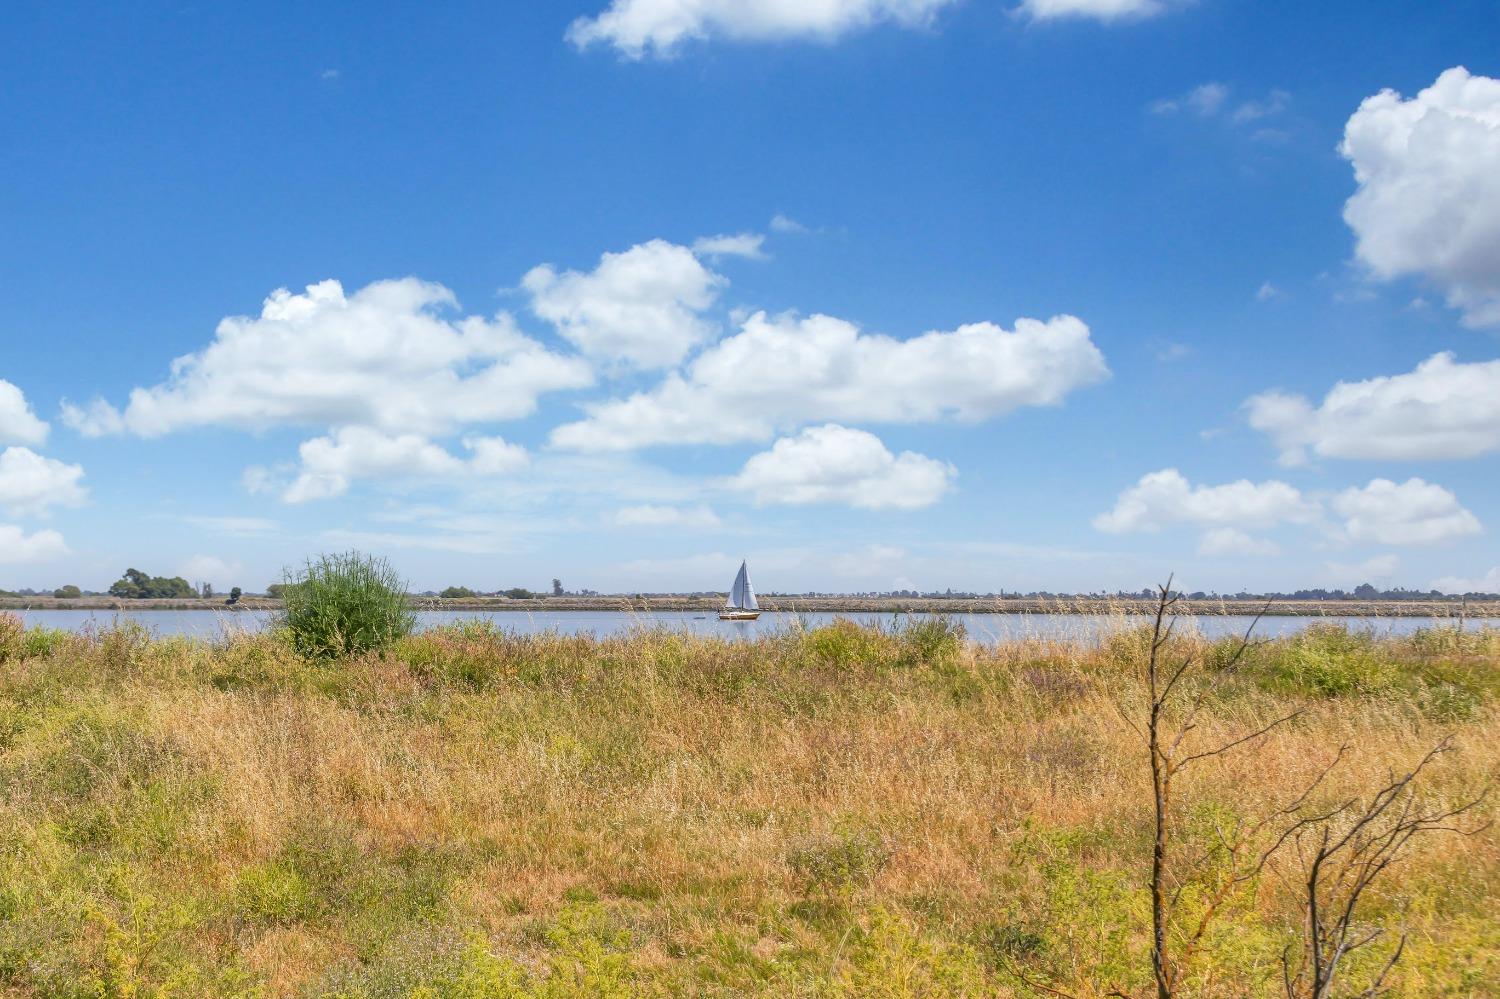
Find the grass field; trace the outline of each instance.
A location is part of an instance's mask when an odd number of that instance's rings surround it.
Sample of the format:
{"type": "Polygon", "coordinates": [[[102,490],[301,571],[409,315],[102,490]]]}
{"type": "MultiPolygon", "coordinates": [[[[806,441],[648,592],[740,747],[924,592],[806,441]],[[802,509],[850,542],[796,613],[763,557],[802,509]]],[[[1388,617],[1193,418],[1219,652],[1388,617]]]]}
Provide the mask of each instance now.
{"type": "MultiPolygon", "coordinates": [[[[416,634],[386,653],[322,665],[301,660],[278,634],[205,643],[157,639],[127,627],[88,637],[24,628],[0,614],[0,995],[11,997],[304,996],[1027,996],[1015,972],[1084,998],[1118,986],[1142,995],[1150,979],[1147,889],[1152,829],[1146,753],[1130,722],[1142,709],[1139,634],[1125,631],[1101,648],[1034,642],[979,648],[940,624],[878,631],[840,625],[742,644],[653,632],[612,639],[513,636],[478,628],[416,634]]],[[[1455,747],[1423,780],[1429,801],[1471,798],[1500,775],[1500,633],[1429,632],[1398,640],[1321,629],[1253,649],[1238,672],[1216,684],[1197,739],[1228,738],[1298,707],[1306,713],[1235,753],[1207,761],[1178,792],[1183,841],[1290,796],[1347,743],[1349,756],[1318,793],[1331,800],[1372,787],[1451,733],[1455,747]]],[[[1408,934],[1394,996],[1500,996],[1500,832],[1421,837],[1365,903],[1368,922],[1408,934]]],[[[1226,904],[1184,994],[1209,997],[1277,996],[1281,955],[1300,925],[1289,859],[1279,860],[1226,904]]],[[[1389,951],[1375,945],[1351,962],[1351,986],[1389,951]]],[[[1222,646],[1200,648],[1208,663],[1223,662],[1222,646]]]]}

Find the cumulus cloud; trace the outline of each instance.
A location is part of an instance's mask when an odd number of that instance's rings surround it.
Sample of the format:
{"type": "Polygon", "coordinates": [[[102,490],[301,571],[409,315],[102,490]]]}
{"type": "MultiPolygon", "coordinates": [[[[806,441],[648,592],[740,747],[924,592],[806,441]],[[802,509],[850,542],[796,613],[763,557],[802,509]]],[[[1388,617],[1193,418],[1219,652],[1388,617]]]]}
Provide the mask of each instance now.
{"type": "Polygon", "coordinates": [[[41,530],[28,534],[16,525],[0,524],[0,564],[15,564],[42,561],[68,554],[69,550],[62,535],[54,530],[41,530]]]}
{"type": "Polygon", "coordinates": [[[9,447],[0,453],[0,508],[13,516],[43,515],[55,506],[77,506],[83,502],[88,492],[80,483],[84,473],[83,467],[42,456],[25,447],[9,447]]]}
{"type": "Polygon", "coordinates": [[[298,448],[301,461],[300,475],[282,493],[285,502],[299,503],[344,495],[355,479],[436,478],[466,475],[497,475],[526,466],[529,459],[525,449],[496,438],[468,438],[463,442],[472,454],[467,460],[457,457],[439,445],[418,434],[389,435],[366,428],[342,428],[331,435],[306,441],[298,448]]]}
{"type": "Polygon", "coordinates": [[[1175,468],[1144,475],[1137,484],[1121,493],[1112,509],[1093,520],[1096,529],[1109,533],[1155,532],[1177,525],[1205,528],[1198,547],[1201,555],[1277,554],[1277,545],[1246,532],[1291,524],[1318,528],[1332,542],[1390,545],[1427,545],[1479,533],[1483,527],[1449,490],[1415,477],[1399,484],[1383,478],[1330,495],[1308,495],[1284,482],[1274,480],[1258,483],[1245,480],[1218,486],[1193,485],[1175,468]],[[1329,512],[1338,518],[1338,524],[1328,518],[1329,512]]]}
{"type": "Polygon", "coordinates": [[[818,0],[809,3],[792,0],[613,0],[607,10],[594,17],[582,17],[574,21],[567,32],[568,40],[581,49],[597,43],[609,44],[630,59],[671,56],[684,42],[714,39],[757,41],[799,38],[830,40],[846,33],[883,22],[912,27],[928,24],[937,12],[958,0],[818,0]]]}
{"type": "Polygon", "coordinates": [[[666,527],[696,529],[715,528],[721,526],[721,520],[713,510],[705,504],[686,508],[673,506],[648,504],[622,508],[614,514],[613,521],[616,525],[626,527],[661,528],[666,527]]]}
{"type": "MultiPolygon", "coordinates": [[[[1177,469],[1169,468],[1146,475],[1119,496],[1113,509],[1092,521],[1096,528],[1107,533],[1154,532],[1169,526],[1184,524],[1204,527],[1267,528],[1286,523],[1309,523],[1317,519],[1320,506],[1291,485],[1275,480],[1259,483],[1243,480],[1220,486],[1193,486],[1177,469]]],[[[1221,543],[1229,537],[1220,536],[1221,543]]]]}
{"type": "Polygon", "coordinates": [[[1442,577],[1432,583],[1432,588],[1448,594],[1481,593],[1500,593],[1500,565],[1491,569],[1481,577],[1468,578],[1453,576],[1442,577]]]}
{"type": "Polygon", "coordinates": [[[1364,487],[1347,489],[1333,497],[1330,505],[1345,521],[1344,530],[1352,541],[1393,545],[1416,545],[1437,543],[1479,533],[1483,530],[1477,518],[1460,504],[1454,494],[1442,487],[1414,477],[1401,484],[1378,477],[1364,487]]]}
{"type": "Polygon", "coordinates": [[[726,279],[704,267],[692,249],[656,239],[620,253],[605,253],[594,272],[558,271],[550,265],[537,266],[523,277],[522,287],[531,297],[531,309],[587,355],[609,362],[623,362],[646,369],[674,365],[715,330],[701,314],[713,305],[726,279]]]}
{"type": "Polygon", "coordinates": [[[20,389],[8,381],[0,379],[0,444],[23,444],[38,445],[44,442],[49,432],[48,424],[37,418],[20,389]]]}
{"type": "Polygon", "coordinates": [[[726,482],[727,487],[753,494],[757,504],[803,505],[817,503],[837,503],[864,509],[915,509],[935,504],[950,487],[956,471],[951,465],[910,451],[895,456],[876,436],[865,431],[829,424],[806,429],[797,436],[778,440],[770,450],[751,457],[739,474],[726,482]]]}
{"type": "Polygon", "coordinates": [[[122,413],[105,402],[64,408],[64,421],[89,436],[125,430],[148,437],[196,426],[222,426],[257,430],[280,425],[370,426],[392,432],[447,433],[466,424],[512,419],[530,414],[544,392],[585,387],[593,382],[590,366],[582,359],[555,354],[519,332],[509,316],[448,318],[443,313],[457,307],[452,293],[442,286],[410,278],[373,283],[348,296],[338,281],[324,281],[299,294],[279,289],[266,300],[259,317],[228,317],[219,323],[213,340],[204,350],[174,360],[170,378],[158,386],[135,389],[122,413]]]}
{"type": "Polygon", "coordinates": [[[1245,405],[1250,424],[1271,436],[1287,466],[1305,463],[1309,451],[1321,457],[1356,459],[1460,459],[1500,450],[1500,362],[1458,363],[1450,352],[1433,356],[1409,373],[1335,385],[1316,408],[1304,396],[1270,392],[1252,397],[1245,405]]]}
{"type": "Polygon", "coordinates": [[[1475,327],[1500,325],[1500,80],[1474,75],[1460,67],[1444,71],[1433,84],[1408,100],[1389,89],[1365,100],[1347,122],[1341,151],[1353,166],[1357,189],[1345,206],[1344,217],[1357,237],[1357,255],[1378,279],[1415,275],[1426,278],[1443,290],[1450,305],[1463,311],[1465,323],[1475,327]]]}
{"type": "Polygon", "coordinates": [[[1074,19],[1090,19],[1106,22],[1150,17],[1164,12],[1174,5],[1166,0],[1024,0],[1017,10],[1035,20],[1074,19]]]}
{"type": "Polygon", "coordinates": [[[654,390],[587,406],[588,419],[556,428],[552,443],[579,450],[624,450],[658,444],[721,443],[767,440],[776,433],[812,421],[910,423],[952,418],[972,422],[1000,415],[1022,406],[1058,405],[1071,390],[1103,381],[1110,373],[1084,322],[1066,315],[1045,322],[1021,318],[1010,332],[990,323],[966,325],[953,332],[932,332],[906,340],[864,333],[849,322],[821,315],[804,318],[756,313],[746,320],[740,332],[703,351],[684,373],[672,373],[654,390]]]}

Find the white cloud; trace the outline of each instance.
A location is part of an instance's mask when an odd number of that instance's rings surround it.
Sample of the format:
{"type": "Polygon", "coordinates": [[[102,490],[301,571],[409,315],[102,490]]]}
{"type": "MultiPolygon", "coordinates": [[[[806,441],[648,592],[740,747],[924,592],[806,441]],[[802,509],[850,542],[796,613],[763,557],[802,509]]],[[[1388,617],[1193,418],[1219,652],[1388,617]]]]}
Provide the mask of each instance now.
{"type": "Polygon", "coordinates": [[[1467,578],[1452,576],[1442,577],[1432,583],[1432,588],[1448,594],[1479,593],[1500,593],[1500,566],[1497,566],[1480,578],[1467,578]]]}
{"type": "Polygon", "coordinates": [[[226,589],[234,585],[244,573],[244,565],[236,561],[229,561],[213,556],[199,554],[191,557],[179,566],[178,575],[195,584],[206,582],[218,589],[226,589]]]}
{"type": "Polygon", "coordinates": [[[1274,89],[1265,100],[1252,100],[1241,103],[1233,112],[1231,116],[1232,120],[1238,123],[1256,122],[1268,117],[1272,117],[1284,113],[1292,97],[1286,90],[1274,89]]]}
{"type": "MultiPolygon", "coordinates": [[[[1291,95],[1282,89],[1272,90],[1264,100],[1245,100],[1231,107],[1231,89],[1224,84],[1212,81],[1199,85],[1181,96],[1154,101],[1149,110],[1158,115],[1190,114],[1198,118],[1227,120],[1234,125],[1249,127],[1266,119],[1282,114],[1290,103],[1291,95]]],[[[1284,131],[1261,127],[1251,133],[1251,137],[1259,141],[1283,141],[1289,137],[1284,131]]]]}
{"type": "Polygon", "coordinates": [[[224,426],[256,430],[281,425],[371,426],[393,432],[446,433],[464,425],[517,418],[533,412],[540,393],[591,385],[591,368],[583,359],[555,354],[520,333],[509,316],[446,318],[439,313],[456,305],[451,292],[441,286],[408,278],[377,282],[347,296],[338,281],[324,281],[297,295],[280,289],[265,301],[260,317],[230,317],[219,322],[214,339],[203,351],[174,360],[170,379],[158,386],[133,390],[123,414],[102,402],[64,408],[64,420],[88,436],[127,430],[146,437],[197,426],[224,426]]]}
{"type": "Polygon", "coordinates": [[[469,474],[496,475],[524,467],[529,459],[525,449],[496,438],[466,438],[464,444],[472,453],[470,460],[461,459],[425,437],[415,434],[387,435],[367,428],[345,427],[328,436],[311,439],[300,445],[301,472],[282,494],[287,503],[298,503],[341,496],[355,479],[438,478],[469,474]]]}
{"type": "Polygon", "coordinates": [[[1325,584],[1331,587],[1349,589],[1362,584],[1386,581],[1395,576],[1400,567],[1400,558],[1392,553],[1373,557],[1358,563],[1351,564],[1332,561],[1323,563],[1323,575],[1325,584]]]}
{"type": "Polygon", "coordinates": [[[503,475],[525,467],[530,461],[529,453],[523,446],[510,443],[499,437],[466,437],[463,441],[463,446],[471,452],[471,457],[467,463],[467,471],[483,476],[503,475]]]}
{"type": "Polygon", "coordinates": [[[1149,17],[1165,12],[1173,5],[1163,0],[1023,0],[1018,11],[1036,20],[1045,20],[1071,18],[1085,18],[1106,22],[1149,17]]]}
{"type": "Polygon", "coordinates": [[[1178,524],[1204,528],[1198,550],[1201,555],[1272,555],[1280,552],[1277,545],[1246,532],[1289,524],[1317,527],[1331,541],[1341,544],[1420,545],[1438,543],[1482,532],[1481,522],[1446,489],[1415,477],[1399,484],[1379,477],[1363,487],[1352,487],[1330,496],[1306,495],[1289,484],[1275,480],[1259,483],[1243,480],[1220,486],[1194,486],[1174,468],[1143,475],[1137,484],[1121,493],[1112,509],[1093,520],[1094,528],[1109,533],[1155,532],[1178,524]],[[1336,526],[1326,517],[1325,505],[1343,522],[1336,526]]]}
{"type": "Polygon", "coordinates": [[[0,524],[0,564],[13,564],[42,561],[68,554],[69,550],[61,534],[54,530],[41,530],[27,535],[19,526],[0,524]]]}
{"type": "Polygon", "coordinates": [[[0,444],[25,444],[38,445],[44,442],[49,432],[48,424],[37,418],[20,389],[6,380],[0,379],[0,444]]]}
{"type": "Polygon", "coordinates": [[[784,234],[795,235],[807,234],[811,231],[807,226],[793,218],[781,213],[777,213],[770,222],[770,227],[773,232],[784,234]]]}
{"type": "Polygon", "coordinates": [[[1072,390],[1102,381],[1110,374],[1084,323],[1068,315],[1046,321],[1019,319],[1013,332],[990,323],[966,325],[953,332],[932,332],[907,340],[863,333],[851,323],[819,314],[808,318],[757,313],[746,319],[741,332],[706,349],[683,374],[673,373],[654,390],[587,406],[588,419],[556,428],[551,440],[559,446],[584,450],[623,450],[657,444],[720,443],[767,440],[777,431],[813,421],[912,423],[951,418],[975,422],[1025,406],[1056,405],[1072,390]]]}
{"type": "Polygon", "coordinates": [[[612,0],[609,8],[594,18],[582,17],[574,21],[567,32],[568,40],[581,49],[596,43],[610,44],[630,59],[639,59],[649,55],[668,57],[685,41],[719,39],[755,41],[801,38],[830,40],[851,31],[880,23],[919,26],[929,23],[936,13],[957,0],[733,0],[612,0]]]}
{"type": "Polygon", "coordinates": [[[1235,528],[1224,527],[1207,530],[1200,539],[1198,550],[1199,555],[1214,556],[1272,556],[1280,554],[1281,549],[1273,542],[1263,539],[1259,539],[1235,528]]]}
{"type": "Polygon", "coordinates": [[[1458,363],[1451,353],[1439,353],[1409,373],[1335,385],[1316,409],[1305,397],[1269,391],[1246,402],[1249,424],[1271,436],[1281,451],[1281,462],[1292,466],[1306,461],[1308,450],[1321,457],[1361,459],[1464,459],[1500,449],[1500,362],[1458,363]]]}
{"type": "MultiPolygon", "coordinates": [[[[1284,523],[1311,523],[1319,516],[1319,505],[1289,484],[1275,480],[1259,483],[1243,480],[1220,486],[1192,486],[1178,470],[1169,468],[1143,476],[1138,483],[1121,494],[1112,510],[1095,518],[1093,523],[1096,528],[1107,533],[1154,532],[1175,524],[1243,529],[1268,528],[1284,523]]],[[[1218,539],[1222,544],[1227,535],[1218,539]]]]}
{"type": "Polygon", "coordinates": [[[82,467],[42,456],[24,447],[9,447],[0,453],[0,507],[12,516],[43,515],[53,506],[78,506],[86,497],[88,491],[79,483],[85,473],[82,467]]]}
{"type": "Polygon", "coordinates": [[[1270,281],[1266,280],[1259,288],[1256,293],[1256,297],[1257,301],[1264,302],[1275,300],[1284,297],[1283,292],[1270,281]]]}
{"type": "Polygon", "coordinates": [[[764,251],[763,246],[766,238],[763,234],[747,232],[738,234],[724,234],[696,239],[692,247],[693,252],[699,256],[717,260],[722,257],[738,257],[757,260],[766,259],[767,255],[764,251]]]}
{"type": "Polygon", "coordinates": [[[1354,167],[1357,190],[1345,205],[1344,217],[1357,236],[1357,255],[1379,279],[1419,274],[1443,289],[1451,306],[1463,310],[1465,323],[1475,327],[1500,325],[1500,80],[1472,75],[1460,66],[1443,72],[1432,85],[1410,100],[1389,89],[1365,100],[1347,122],[1341,151],[1354,167]]]}
{"type": "Polygon", "coordinates": [[[687,508],[650,504],[622,508],[614,514],[613,521],[617,526],[653,528],[669,527],[695,529],[718,528],[722,522],[713,510],[705,505],[687,508]]]}
{"type": "Polygon", "coordinates": [[[124,418],[118,409],[104,400],[97,398],[81,407],[66,401],[62,404],[61,417],[66,425],[86,437],[94,438],[124,433],[127,428],[124,418]]]}
{"type": "Polygon", "coordinates": [[[833,424],[809,428],[794,437],[779,439],[770,450],[751,457],[740,473],[726,482],[727,487],[752,493],[758,505],[783,504],[839,503],[865,509],[915,509],[935,504],[949,488],[957,472],[951,465],[910,451],[894,456],[874,434],[833,424]]]}
{"type": "Polygon", "coordinates": [[[1166,115],[1182,112],[1189,112],[1200,117],[1211,117],[1219,112],[1224,106],[1229,96],[1229,89],[1223,83],[1209,82],[1197,86],[1181,97],[1158,100],[1151,105],[1151,112],[1166,115]]]}
{"type": "Polygon", "coordinates": [[[1396,545],[1415,545],[1436,543],[1479,533],[1483,529],[1477,518],[1460,504],[1456,497],[1443,487],[1414,478],[1400,484],[1378,477],[1362,488],[1350,488],[1334,496],[1330,506],[1345,519],[1345,532],[1352,541],[1396,545]]]}
{"type": "Polygon", "coordinates": [[[620,253],[605,253],[594,272],[558,271],[548,264],[533,268],[522,280],[522,288],[530,294],[532,311],[556,327],[559,333],[589,356],[649,368],[672,366],[715,331],[701,314],[713,305],[726,279],[703,266],[692,250],[661,240],[653,240],[620,253]]]}

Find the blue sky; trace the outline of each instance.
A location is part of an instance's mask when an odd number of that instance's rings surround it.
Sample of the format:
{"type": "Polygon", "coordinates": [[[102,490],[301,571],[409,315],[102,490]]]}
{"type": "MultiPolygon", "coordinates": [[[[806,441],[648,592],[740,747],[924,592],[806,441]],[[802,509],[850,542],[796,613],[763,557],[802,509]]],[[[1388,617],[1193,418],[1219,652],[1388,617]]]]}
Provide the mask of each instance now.
{"type": "Polygon", "coordinates": [[[1375,584],[1500,590],[1500,61],[1493,3],[1252,3],[1245,0],[693,0],[574,0],[541,4],[30,5],[8,13],[0,75],[0,587],[109,584],[127,565],[257,590],[310,552],[356,547],[388,556],[418,587],[564,584],[607,591],[723,588],[743,555],[766,590],[1137,588],[1174,571],[1188,587],[1226,590],[1375,584]]]}

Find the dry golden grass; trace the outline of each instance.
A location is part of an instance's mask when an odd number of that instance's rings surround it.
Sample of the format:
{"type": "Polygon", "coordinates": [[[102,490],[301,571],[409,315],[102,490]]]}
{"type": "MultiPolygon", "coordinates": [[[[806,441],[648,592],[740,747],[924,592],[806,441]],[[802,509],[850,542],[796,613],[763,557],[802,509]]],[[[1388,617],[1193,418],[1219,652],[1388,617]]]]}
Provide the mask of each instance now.
{"type": "MultiPolygon", "coordinates": [[[[984,648],[934,628],[879,632],[841,625],[741,644],[652,631],[621,638],[515,637],[475,628],[407,638],[388,654],[325,666],[300,661],[276,635],[202,644],[121,630],[85,639],[0,625],[0,996],[459,996],[674,995],[1022,996],[1015,968],[1083,997],[1148,980],[1146,891],[1151,811],[1143,745],[1126,720],[1141,708],[1137,636],[1125,632],[1103,646],[1033,641],[984,648]]],[[[1242,751],[1206,765],[1182,791],[1184,838],[1214,815],[1254,816],[1310,779],[1342,743],[1354,748],[1327,794],[1352,794],[1411,764],[1446,733],[1457,743],[1423,791],[1446,801],[1473,794],[1500,774],[1496,721],[1500,642],[1494,634],[1374,640],[1332,631],[1262,647],[1216,697],[1198,738],[1227,738],[1300,706],[1307,714],[1242,751]]],[[[1397,996],[1500,996],[1500,835],[1421,840],[1367,907],[1369,921],[1411,934],[1397,996]]],[[[1192,996],[1275,996],[1280,954],[1298,930],[1294,895],[1273,873],[1235,902],[1190,983],[1192,996]]]]}

